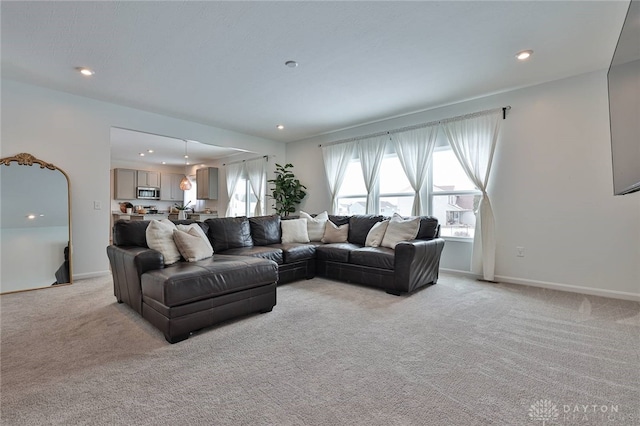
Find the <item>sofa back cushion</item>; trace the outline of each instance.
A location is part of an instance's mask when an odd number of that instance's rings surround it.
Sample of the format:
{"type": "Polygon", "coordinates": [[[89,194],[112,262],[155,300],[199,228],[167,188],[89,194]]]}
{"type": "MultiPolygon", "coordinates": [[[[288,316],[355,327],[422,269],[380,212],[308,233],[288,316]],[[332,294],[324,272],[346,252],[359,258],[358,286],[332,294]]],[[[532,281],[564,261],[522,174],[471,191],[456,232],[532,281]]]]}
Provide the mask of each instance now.
{"type": "Polygon", "coordinates": [[[205,222],[209,227],[207,235],[213,246],[214,252],[221,252],[232,248],[249,247],[253,247],[253,242],[251,236],[250,224],[248,218],[244,217],[231,217],[207,219],[205,222]]]}
{"type": "Polygon", "coordinates": [[[372,227],[377,223],[385,219],[382,215],[354,215],[349,218],[349,231],[348,242],[364,246],[366,241],[367,236],[372,227]]]}
{"type": "Polygon", "coordinates": [[[281,241],[281,235],[280,216],[276,215],[269,216],[250,217],[249,220],[251,235],[254,246],[262,246],[274,244],[279,244],[281,241]]]}
{"type": "Polygon", "coordinates": [[[148,248],[146,240],[146,229],[151,221],[137,221],[119,220],[114,223],[113,230],[113,244],[117,246],[136,246],[148,248]]]}
{"type": "Polygon", "coordinates": [[[338,226],[344,225],[349,223],[349,220],[351,216],[345,216],[335,215],[329,214],[328,217],[331,222],[338,226]]]}
{"type": "Polygon", "coordinates": [[[430,216],[420,216],[420,225],[418,233],[416,237],[418,239],[432,239],[438,237],[439,230],[438,219],[434,217],[430,216]]]}

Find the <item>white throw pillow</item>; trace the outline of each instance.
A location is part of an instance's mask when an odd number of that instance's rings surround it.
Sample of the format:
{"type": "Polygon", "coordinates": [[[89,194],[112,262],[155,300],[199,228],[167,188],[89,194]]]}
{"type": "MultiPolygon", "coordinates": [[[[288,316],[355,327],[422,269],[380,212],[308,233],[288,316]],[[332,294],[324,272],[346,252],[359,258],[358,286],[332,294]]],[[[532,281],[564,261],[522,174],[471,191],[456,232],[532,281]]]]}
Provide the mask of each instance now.
{"type": "Polygon", "coordinates": [[[173,239],[173,231],[178,228],[171,221],[164,219],[162,221],[152,220],[149,224],[146,230],[146,238],[148,247],[158,251],[163,254],[165,266],[166,265],[172,264],[180,260],[180,253],[177,248],[173,239]]]}
{"type": "Polygon", "coordinates": [[[213,253],[213,248],[208,238],[202,229],[198,224],[194,223],[188,225],[180,224],[176,225],[177,229],[182,231],[187,232],[192,229],[196,231],[198,234],[205,242],[206,244],[211,250],[213,253]]]}
{"type": "MultiPolygon", "coordinates": [[[[213,254],[213,249],[195,228],[191,227],[187,232],[177,229],[173,230],[173,237],[176,245],[181,255],[189,262],[193,262],[211,257],[213,254]]],[[[196,227],[200,228],[197,224],[196,227]]]]}
{"type": "Polygon", "coordinates": [[[370,230],[366,238],[365,242],[365,246],[372,247],[379,247],[381,244],[389,223],[389,220],[383,220],[383,221],[376,223],[370,230]]]}
{"type": "Polygon", "coordinates": [[[328,220],[325,225],[325,229],[323,237],[321,242],[326,243],[344,243],[348,241],[348,234],[349,226],[348,224],[344,224],[340,226],[336,226],[332,221],[328,220]]]}
{"type": "Polygon", "coordinates": [[[394,249],[397,244],[402,241],[413,240],[418,234],[420,223],[420,217],[412,218],[405,220],[396,213],[390,220],[382,241],[381,246],[394,249]]]}
{"type": "Polygon", "coordinates": [[[310,242],[311,241],[321,241],[324,234],[325,224],[328,219],[328,215],[327,210],[319,214],[314,218],[306,212],[300,211],[300,217],[307,220],[307,229],[310,242]]]}
{"type": "Polygon", "coordinates": [[[282,235],[281,240],[283,244],[290,243],[306,243],[310,242],[307,229],[307,223],[306,219],[292,219],[288,220],[281,220],[281,225],[282,235]]]}

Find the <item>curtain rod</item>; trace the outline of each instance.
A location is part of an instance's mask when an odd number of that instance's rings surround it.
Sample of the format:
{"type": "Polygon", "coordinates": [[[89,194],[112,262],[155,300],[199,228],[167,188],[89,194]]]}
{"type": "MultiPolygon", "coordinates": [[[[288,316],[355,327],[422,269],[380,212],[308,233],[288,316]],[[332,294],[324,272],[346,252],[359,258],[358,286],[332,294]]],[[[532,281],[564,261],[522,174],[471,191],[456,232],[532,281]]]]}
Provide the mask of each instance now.
{"type": "Polygon", "coordinates": [[[239,160],[232,162],[227,163],[223,163],[223,167],[224,166],[232,164],[243,163],[243,162],[256,160],[262,158],[263,158],[268,162],[269,157],[275,157],[275,155],[265,155],[263,156],[257,157],[243,160],[239,160]]]}
{"type": "Polygon", "coordinates": [[[319,144],[318,147],[335,145],[350,142],[366,139],[408,131],[438,125],[444,123],[461,120],[488,114],[500,111],[502,111],[503,119],[506,119],[506,112],[511,109],[511,106],[504,106],[506,107],[485,110],[435,121],[404,127],[387,131],[383,131],[367,135],[348,138],[324,144],[319,144]]]}

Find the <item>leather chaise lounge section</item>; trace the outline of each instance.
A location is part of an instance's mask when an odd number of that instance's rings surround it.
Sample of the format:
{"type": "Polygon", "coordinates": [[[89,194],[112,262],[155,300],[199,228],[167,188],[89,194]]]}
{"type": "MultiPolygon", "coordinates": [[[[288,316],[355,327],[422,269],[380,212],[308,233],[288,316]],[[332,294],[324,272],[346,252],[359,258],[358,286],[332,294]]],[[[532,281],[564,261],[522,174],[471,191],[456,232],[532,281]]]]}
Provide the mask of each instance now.
{"type": "MultiPolygon", "coordinates": [[[[445,242],[439,236],[438,220],[428,216],[421,217],[418,235],[414,240],[401,242],[393,249],[382,247],[365,247],[366,236],[375,223],[384,220],[384,216],[359,215],[349,216],[329,216],[329,220],[338,225],[349,223],[348,243],[323,243],[319,242],[282,244],[281,217],[274,215],[248,218],[244,217],[208,219],[204,222],[197,222],[209,239],[214,249],[214,257],[191,263],[182,260],[173,265],[164,266],[162,254],[149,248],[146,243],[146,229],[148,221],[119,221],[114,224],[113,244],[107,248],[114,280],[114,293],[118,301],[126,303],[163,332],[167,340],[172,343],[187,338],[190,332],[233,318],[257,312],[269,312],[276,303],[276,285],[319,276],[342,281],[377,287],[396,295],[412,292],[420,288],[437,282],[440,258],[445,242]]],[[[177,223],[193,223],[193,221],[182,221],[177,223]]]]}
{"type": "MultiPolygon", "coordinates": [[[[180,261],[172,265],[165,266],[163,256],[160,252],[148,248],[146,241],[146,231],[149,221],[119,221],[114,224],[113,237],[114,244],[107,247],[114,283],[114,294],[118,302],[127,304],[162,332],[168,342],[174,343],[188,338],[191,332],[231,319],[259,312],[270,312],[276,303],[277,263],[265,259],[244,256],[218,255],[195,262],[180,261]]],[[[199,224],[205,231],[207,227],[199,224]]]]}

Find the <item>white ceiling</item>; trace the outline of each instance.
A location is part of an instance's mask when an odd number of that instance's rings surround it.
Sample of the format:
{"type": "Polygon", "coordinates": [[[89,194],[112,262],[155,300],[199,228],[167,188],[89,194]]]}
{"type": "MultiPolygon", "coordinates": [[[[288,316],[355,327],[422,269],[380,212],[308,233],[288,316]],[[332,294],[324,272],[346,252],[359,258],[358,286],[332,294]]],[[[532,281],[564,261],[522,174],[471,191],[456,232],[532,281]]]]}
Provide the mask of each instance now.
{"type": "Polygon", "coordinates": [[[155,2],[15,2],[1,1],[2,73],[4,77],[284,142],[299,140],[349,127],[524,86],[608,68],[629,2],[625,1],[540,1],[316,2],[155,2]],[[530,61],[521,63],[514,59],[515,53],[525,48],[536,51],[530,61]],[[97,73],[88,79],[73,71],[76,66],[92,67],[97,73]],[[288,68],[283,64],[288,60],[299,61],[299,68],[288,68]],[[281,122],[287,127],[281,132],[274,127],[281,122]]]}
{"type": "Polygon", "coordinates": [[[111,128],[111,161],[117,163],[127,162],[142,165],[160,166],[163,162],[168,166],[184,166],[187,161],[192,165],[210,165],[211,160],[221,159],[248,152],[243,150],[209,145],[194,141],[187,141],[164,136],[118,128],[111,128]],[[189,158],[184,159],[185,151],[189,158]],[[140,152],[145,156],[139,156],[140,152]]]}

